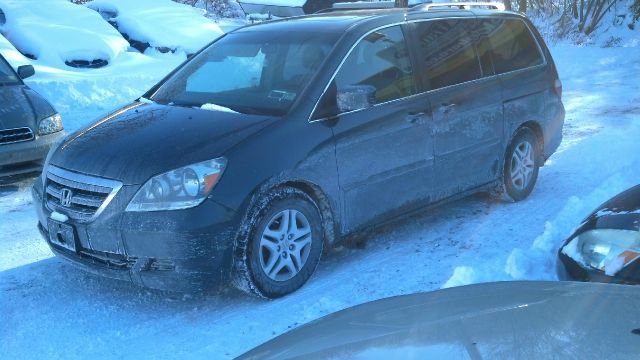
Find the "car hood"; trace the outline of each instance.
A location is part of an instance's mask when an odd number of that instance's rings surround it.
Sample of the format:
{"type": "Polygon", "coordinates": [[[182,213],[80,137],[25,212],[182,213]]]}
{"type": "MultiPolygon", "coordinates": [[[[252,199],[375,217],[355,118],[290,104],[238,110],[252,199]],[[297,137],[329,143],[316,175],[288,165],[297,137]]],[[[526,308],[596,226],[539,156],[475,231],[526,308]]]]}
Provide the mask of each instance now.
{"type": "Polygon", "coordinates": [[[125,184],[142,184],[152,176],[184,166],[222,156],[232,147],[275,121],[272,117],[251,115],[135,102],[120,109],[67,137],[51,156],[50,163],[66,169],[96,176],[120,180],[125,184]]]}
{"type": "Polygon", "coordinates": [[[56,113],[50,104],[34,91],[23,85],[7,85],[5,86],[0,86],[0,129],[9,129],[28,126],[36,133],[38,126],[38,121],[46,117],[56,113]]]}
{"type": "Polygon", "coordinates": [[[512,358],[521,359],[554,358],[635,358],[640,352],[640,317],[634,315],[640,305],[640,287],[625,285],[560,282],[501,282],[457,287],[428,293],[400,296],[362,304],[327,316],[282,335],[242,355],[239,359],[286,359],[293,358],[316,359],[370,359],[404,358],[427,359],[493,359],[512,358]]]}

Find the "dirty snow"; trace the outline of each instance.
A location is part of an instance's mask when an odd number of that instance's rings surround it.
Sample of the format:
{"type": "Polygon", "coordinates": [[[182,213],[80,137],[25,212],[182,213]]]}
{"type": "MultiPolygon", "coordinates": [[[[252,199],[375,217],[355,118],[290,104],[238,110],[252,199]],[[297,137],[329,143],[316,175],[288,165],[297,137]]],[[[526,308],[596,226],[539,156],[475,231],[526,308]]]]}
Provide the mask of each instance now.
{"type": "MultiPolygon", "coordinates": [[[[87,274],[54,257],[36,229],[36,219],[30,195],[31,179],[0,188],[0,241],[4,248],[0,255],[0,354],[6,359],[163,358],[231,358],[283,332],[337,310],[379,298],[477,282],[518,279],[555,279],[556,251],[562,242],[589,212],[615,194],[638,183],[640,178],[640,82],[640,52],[635,48],[612,48],[582,47],[560,44],[551,48],[563,79],[567,117],[562,146],[541,171],[537,186],[527,200],[517,203],[502,203],[483,195],[473,196],[429,211],[369,235],[365,249],[338,249],[325,257],[308,284],[292,295],[273,301],[254,299],[229,288],[220,294],[178,295],[142,289],[132,285],[87,274]]],[[[92,121],[101,113],[137,97],[184,59],[178,57],[152,58],[140,56],[121,59],[115,66],[90,72],[72,72],[36,64],[37,75],[27,82],[52,101],[62,114],[67,129],[73,130],[92,121]]]]}

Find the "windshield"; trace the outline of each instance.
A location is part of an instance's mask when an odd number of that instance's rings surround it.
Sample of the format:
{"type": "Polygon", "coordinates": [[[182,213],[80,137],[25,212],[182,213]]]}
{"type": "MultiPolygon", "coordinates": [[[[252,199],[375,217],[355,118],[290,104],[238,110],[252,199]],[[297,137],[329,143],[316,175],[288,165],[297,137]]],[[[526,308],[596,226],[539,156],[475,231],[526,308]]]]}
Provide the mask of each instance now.
{"type": "Polygon", "coordinates": [[[19,79],[11,67],[4,59],[0,58],[0,85],[11,85],[20,83],[19,79]]]}
{"type": "Polygon", "coordinates": [[[165,104],[194,107],[214,105],[244,113],[270,115],[284,115],[315,73],[331,49],[336,39],[332,34],[301,32],[284,36],[263,32],[243,32],[230,34],[213,44],[166,81],[152,97],[153,101],[165,104]]]}

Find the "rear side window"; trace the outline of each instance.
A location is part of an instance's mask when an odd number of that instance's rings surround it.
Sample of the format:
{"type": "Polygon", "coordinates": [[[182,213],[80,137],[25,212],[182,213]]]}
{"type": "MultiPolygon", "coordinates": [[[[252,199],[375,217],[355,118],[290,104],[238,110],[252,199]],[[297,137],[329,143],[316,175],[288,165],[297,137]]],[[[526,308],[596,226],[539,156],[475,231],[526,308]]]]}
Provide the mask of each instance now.
{"type": "Polygon", "coordinates": [[[419,65],[422,78],[428,83],[428,91],[477,79],[481,76],[480,64],[474,48],[472,38],[469,33],[474,23],[472,19],[452,19],[421,22],[415,23],[415,32],[419,46],[419,65]]]}
{"type": "Polygon", "coordinates": [[[494,69],[497,74],[503,73],[543,64],[543,59],[538,46],[531,33],[522,20],[514,19],[505,20],[503,19],[480,19],[479,24],[478,33],[482,36],[488,38],[490,44],[492,48],[492,54],[494,69]]]}
{"type": "Polygon", "coordinates": [[[377,104],[416,94],[416,88],[407,46],[400,26],[394,26],[373,32],[360,41],[345,60],[335,78],[335,84],[338,91],[355,87],[370,88],[372,93],[371,104],[377,104]]]}

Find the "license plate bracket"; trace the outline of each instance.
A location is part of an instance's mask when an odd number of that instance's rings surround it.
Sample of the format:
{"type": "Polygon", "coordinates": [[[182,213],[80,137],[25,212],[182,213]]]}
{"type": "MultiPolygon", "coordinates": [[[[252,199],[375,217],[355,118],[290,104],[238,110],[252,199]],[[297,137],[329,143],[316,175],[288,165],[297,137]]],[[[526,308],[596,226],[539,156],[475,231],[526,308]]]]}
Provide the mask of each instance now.
{"type": "Polygon", "coordinates": [[[75,232],[73,226],[51,219],[48,220],[49,239],[52,244],[60,246],[64,248],[73,252],[76,252],[76,239],[75,232]]]}

